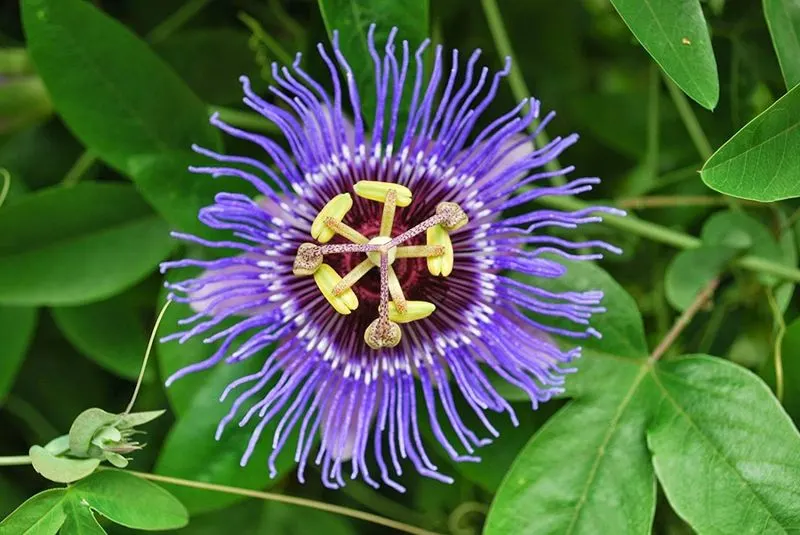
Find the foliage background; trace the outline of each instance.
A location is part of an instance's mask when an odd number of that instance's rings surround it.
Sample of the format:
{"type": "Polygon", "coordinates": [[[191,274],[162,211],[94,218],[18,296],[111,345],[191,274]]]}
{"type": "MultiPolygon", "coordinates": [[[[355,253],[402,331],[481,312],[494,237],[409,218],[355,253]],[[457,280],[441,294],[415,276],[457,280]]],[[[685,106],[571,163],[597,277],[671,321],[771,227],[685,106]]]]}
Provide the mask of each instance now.
{"type": "MultiPolygon", "coordinates": [[[[213,430],[225,408],[215,401],[232,372],[223,368],[163,389],[163,376],[209,351],[200,344],[160,345],[137,402],[138,410],[170,409],[147,427],[146,449],[135,453],[128,469],[302,497],[366,511],[438,533],[787,533],[800,528],[800,325],[796,298],[800,162],[800,5],[794,0],[661,0],[501,1],[279,0],[25,0],[0,2],[0,167],[8,171],[11,187],[0,214],[0,452],[15,456],[66,432],[77,415],[89,406],[120,412],[129,399],[153,322],[163,300],[157,263],[180,252],[168,229],[198,230],[194,213],[218,191],[242,186],[188,175],[191,142],[221,147],[220,137],[206,122],[213,109],[233,123],[268,132],[272,126],[243,111],[237,77],[244,72],[267,88],[270,61],[291,61],[296,50],[304,52],[312,73],[323,73],[313,46],[328,39],[326,27],[339,27],[356,63],[364,25],[375,19],[385,29],[396,23],[412,44],[425,36],[465,52],[482,47],[483,61],[495,69],[513,48],[516,70],[492,107],[502,113],[529,92],[559,114],[547,130],[551,136],[580,132],[582,141],[561,158],[580,173],[605,179],[595,196],[634,214],[580,232],[621,245],[625,254],[602,262],[602,266],[572,265],[565,286],[605,289],[609,312],[596,322],[605,339],[587,344],[579,373],[570,380],[568,396],[532,414],[512,388],[506,390],[523,419],[520,428],[501,423],[501,438],[483,452],[480,465],[452,465],[443,457],[436,463],[458,477],[450,487],[407,473],[405,496],[352,482],[341,492],[326,491],[312,476],[306,485],[297,484],[287,458],[281,478],[270,481],[257,453],[247,469],[237,466],[248,430],[213,441],[213,430]]],[[[386,527],[308,508],[167,484],[189,511],[191,521],[179,533],[349,534],[387,533],[386,527]]],[[[8,514],[33,494],[54,486],[25,465],[0,470],[0,517],[8,514]]],[[[251,147],[226,138],[225,150],[258,155],[251,147]]],[[[168,333],[182,312],[168,311],[161,332],[168,333]]],[[[544,200],[550,208],[577,209],[575,201],[544,200]]],[[[127,530],[98,516],[109,534],[127,530]]],[[[6,521],[0,533],[22,532],[6,521]]],[[[136,504],[132,490],[119,503],[136,504]]]]}

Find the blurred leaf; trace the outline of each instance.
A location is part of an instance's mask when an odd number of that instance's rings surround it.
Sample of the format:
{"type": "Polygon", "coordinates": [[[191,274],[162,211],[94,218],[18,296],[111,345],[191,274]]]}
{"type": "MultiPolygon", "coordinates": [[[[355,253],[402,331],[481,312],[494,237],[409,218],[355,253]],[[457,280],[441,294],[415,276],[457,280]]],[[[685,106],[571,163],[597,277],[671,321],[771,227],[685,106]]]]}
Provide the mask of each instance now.
{"type": "Polygon", "coordinates": [[[647,437],[657,475],[673,508],[699,533],[786,533],[800,525],[800,489],[796,483],[800,478],[800,435],[765,384],[749,371],[720,359],[696,355],[660,363],[652,376],[663,397],[653,414],[647,437]]]}
{"type": "Polygon", "coordinates": [[[145,198],[168,222],[174,228],[210,239],[219,236],[230,237],[230,232],[211,229],[198,220],[198,211],[203,207],[213,204],[215,195],[219,192],[256,194],[255,190],[243,180],[227,177],[214,178],[206,174],[194,174],[187,170],[190,165],[206,166],[215,165],[213,161],[195,154],[175,151],[166,151],[161,153],[133,158],[129,163],[136,187],[145,198]]]}
{"type": "Polygon", "coordinates": [[[116,523],[133,529],[150,530],[163,530],[180,528],[188,523],[188,514],[185,508],[176,498],[159,486],[140,478],[122,471],[114,470],[102,470],[75,484],[69,491],[75,493],[94,510],[116,523]]]}
{"type": "Polygon", "coordinates": [[[60,533],[63,535],[91,535],[106,534],[105,530],[101,527],[95,518],[89,506],[81,502],[74,494],[68,493],[68,498],[64,503],[64,508],[66,512],[66,518],[60,533]]]}
{"type": "Polygon", "coordinates": [[[800,143],[800,86],[796,86],[761,114],[754,118],[715,152],[701,170],[701,177],[708,186],[722,193],[736,197],[766,202],[775,201],[800,196],[800,183],[797,179],[797,170],[800,165],[800,151],[796,150],[800,143]]]}
{"type": "Polygon", "coordinates": [[[261,531],[257,528],[261,520],[264,501],[256,499],[249,499],[226,508],[203,514],[192,515],[189,525],[175,532],[175,535],[218,535],[222,533],[264,535],[273,535],[267,530],[261,531]]]}
{"type": "MultiPolygon", "coordinates": [[[[359,92],[362,113],[367,125],[371,125],[375,119],[376,95],[374,75],[374,63],[369,52],[367,39],[369,27],[372,23],[376,24],[375,37],[376,47],[381,55],[388,35],[394,25],[399,29],[395,44],[407,39],[412,51],[429,35],[429,0],[406,0],[401,2],[393,0],[319,0],[319,7],[330,37],[338,29],[340,49],[350,66],[359,92]]],[[[398,114],[405,116],[402,110],[398,114]]]]}
{"type": "Polygon", "coordinates": [[[86,146],[117,169],[130,174],[130,161],[132,157],[172,150],[187,150],[193,142],[212,148],[219,147],[219,135],[208,123],[204,105],[166,64],[152,52],[146,44],[121,24],[105,14],[89,2],[78,0],[23,0],[22,17],[30,53],[60,115],[86,146]]]}
{"type": "Polygon", "coordinates": [[[182,31],[155,45],[154,49],[175,71],[200,98],[207,102],[222,105],[241,100],[242,90],[238,79],[242,74],[250,75],[251,79],[257,82],[259,69],[255,62],[255,53],[249,48],[249,34],[238,30],[222,28],[182,31]]]}
{"type": "Polygon", "coordinates": [[[36,472],[51,481],[62,483],[69,483],[79,480],[88,476],[99,466],[100,460],[96,459],[73,459],[62,457],[56,457],[44,448],[39,446],[32,446],[29,451],[32,465],[36,472]]]}
{"type": "Polygon", "coordinates": [[[36,308],[20,307],[10,307],[0,306],[0,405],[13,385],[14,381],[27,352],[35,330],[37,321],[37,312],[36,308]]]}
{"type": "Polygon", "coordinates": [[[800,83],[800,4],[795,0],[763,0],[764,13],[787,88],[790,89],[800,83]]]}
{"type": "Polygon", "coordinates": [[[28,195],[0,212],[0,303],[17,305],[75,305],[99,300],[113,295],[143,279],[171,252],[176,245],[168,235],[166,226],[161,219],[155,216],[130,186],[119,184],[82,183],[72,188],[53,188],[28,195]]]}
{"type": "MultiPolygon", "coordinates": [[[[800,317],[788,325],[782,342],[781,351],[783,375],[784,394],[782,402],[787,412],[796,422],[800,422],[800,317]]],[[[762,374],[768,384],[774,387],[776,381],[774,359],[769,357],[768,364],[762,374]]]]}
{"type": "MultiPolygon", "coordinates": [[[[701,235],[704,245],[732,247],[745,251],[759,257],[778,262],[784,261],[780,245],[767,227],[757,219],[740,210],[728,210],[715,213],[704,223],[701,235]]],[[[758,274],[758,278],[763,284],[771,286],[777,282],[776,278],[768,275],[758,274]]]]}
{"type": "Polygon", "coordinates": [[[328,535],[354,535],[358,533],[350,521],[344,517],[327,512],[310,508],[276,502],[265,502],[262,517],[258,532],[264,535],[317,535],[321,533],[328,535]]]}
{"type": "Polygon", "coordinates": [[[678,310],[684,311],[692,304],[697,296],[711,281],[722,273],[728,264],[738,253],[737,249],[724,246],[709,246],[681,251],[673,257],[667,267],[665,277],[665,289],[666,297],[670,304],[678,310]]]}
{"type": "Polygon", "coordinates": [[[690,97],[709,110],[714,110],[719,98],[719,85],[717,69],[708,31],[699,0],[612,0],[612,3],[634,35],[672,80],[690,97]]]}
{"type": "MultiPolygon", "coordinates": [[[[82,353],[104,368],[124,378],[135,380],[138,376],[147,342],[147,327],[143,318],[138,311],[125,296],[115,296],[108,300],[75,307],[56,307],[52,309],[52,315],[59,328],[68,340],[82,353]]],[[[155,379],[155,368],[149,368],[145,373],[145,380],[150,381],[155,379]]]]}
{"type": "Polygon", "coordinates": [[[3,474],[0,474],[0,518],[4,518],[10,514],[19,504],[23,502],[29,493],[21,487],[16,485],[7,477],[3,474]]]}
{"type": "Polygon", "coordinates": [[[4,535],[55,535],[64,522],[66,516],[63,505],[66,489],[60,488],[47,490],[39,493],[28,499],[0,523],[0,532],[4,535]]]}

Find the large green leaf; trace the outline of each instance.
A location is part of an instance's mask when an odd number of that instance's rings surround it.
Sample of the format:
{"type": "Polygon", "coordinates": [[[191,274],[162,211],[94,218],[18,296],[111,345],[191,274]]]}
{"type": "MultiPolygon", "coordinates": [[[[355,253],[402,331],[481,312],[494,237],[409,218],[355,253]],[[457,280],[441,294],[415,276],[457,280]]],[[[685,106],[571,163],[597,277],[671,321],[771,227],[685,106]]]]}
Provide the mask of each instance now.
{"type": "Polygon", "coordinates": [[[719,84],[716,64],[709,34],[699,0],[612,0],[612,3],[634,35],[666,73],[684,92],[705,108],[712,109],[716,106],[719,96],[719,84]]]}
{"type": "MultiPolygon", "coordinates": [[[[568,263],[568,273],[560,279],[536,281],[551,291],[601,289],[609,312],[594,317],[591,324],[603,334],[603,338],[583,341],[584,354],[578,363],[579,372],[568,377],[568,392],[577,398],[548,421],[524,448],[507,474],[493,502],[487,522],[486,534],[525,533],[649,533],[655,508],[655,480],[645,442],[648,403],[652,394],[645,364],[647,352],[642,322],[635,301],[606,273],[592,263],[568,263]]],[[[574,345],[574,341],[566,340],[565,345],[574,345]]]]}
{"type": "Polygon", "coordinates": [[[78,0],[22,0],[22,15],[29,51],[60,115],[86,146],[119,170],[129,173],[131,157],[171,150],[187,150],[192,143],[215,147],[219,145],[219,135],[207,124],[205,107],[199,99],[163,61],[141,40],[123,25],[105,14],[89,2],[78,0]]]}
{"type": "Polygon", "coordinates": [[[0,534],[5,535],[55,535],[64,522],[66,515],[63,505],[63,501],[66,494],[66,489],[50,489],[35,495],[27,500],[0,523],[0,534]]]}
{"type": "MultiPolygon", "coordinates": [[[[75,307],[57,307],[52,309],[53,318],[66,338],[85,355],[106,369],[124,378],[136,379],[139,373],[147,341],[147,327],[145,319],[125,296],[115,296],[108,300],[75,307]]],[[[154,368],[149,367],[145,374],[146,380],[153,380],[155,376],[154,368]]]]}
{"type": "Polygon", "coordinates": [[[407,40],[413,49],[428,37],[429,15],[429,0],[319,0],[319,5],[328,33],[338,30],[340,38],[340,48],[353,71],[355,81],[358,87],[363,115],[369,126],[374,121],[376,102],[376,88],[374,78],[374,64],[368,48],[367,39],[369,26],[373,23],[377,24],[375,33],[377,50],[381,55],[387,37],[392,27],[396,26],[399,32],[397,41],[407,40]]]}
{"type": "Polygon", "coordinates": [[[800,86],[796,86],[785,95],[746,125],[713,154],[701,170],[701,177],[708,186],[722,193],[736,197],[767,202],[800,196],[800,182],[797,178],[797,170],[800,165],[800,153],[797,149],[800,144],[800,86]]]}
{"type": "Polygon", "coordinates": [[[146,530],[163,530],[180,528],[188,523],[188,514],[185,508],[176,498],[159,486],[136,476],[117,470],[102,470],[70,487],[70,493],[76,493],[82,502],[114,522],[130,528],[146,530]]]}
{"type": "Polygon", "coordinates": [[[764,13],[787,88],[790,89],[800,83],[800,3],[794,0],[763,0],[764,13]]]}
{"type": "Polygon", "coordinates": [[[66,518],[63,526],[61,530],[61,535],[101,535],[107,533],[98,523],[88,504],[84,504],[75,494],[68,494],[68,499],[64,501],[64,506],[66,513],[66,518]]]}
{"type": "Polygon", "coordinates": [[[661,395],[661,401],[654,408],[647,435],[656,471],[672,507],[700,533],[785,533],[796,530],[800,524],[800,435],[766,385],[749,371],[725,361],[705,356],[690,356],[662,363],[654,370],[653,379],[661,395]]]}
{"type": "Polygon", "coordinates": [[[10,307],[0,306],[0,404],[13,384],[14,380],[26,354],[35,330],[37,319],[37,309],[27,307],[10,307]]]}
{"type": "Polygon", "coordinates": [[[169,238],[166,224],[150,210],[131,186],[119,184],[83,183],[71,188],[55,187],[29,195],[0,211],[0,303],[12,305],[74,305],[92,302],[109,297],[137,283],[154,270],[160,261],[169,255],[176,243],[169,238]]]}

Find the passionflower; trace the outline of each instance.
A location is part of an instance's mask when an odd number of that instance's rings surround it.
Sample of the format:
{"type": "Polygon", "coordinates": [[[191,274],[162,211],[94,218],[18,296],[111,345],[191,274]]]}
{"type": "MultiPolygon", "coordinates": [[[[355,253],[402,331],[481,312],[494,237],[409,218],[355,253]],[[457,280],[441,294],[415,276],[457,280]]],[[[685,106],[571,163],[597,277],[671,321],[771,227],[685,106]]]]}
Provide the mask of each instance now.
{"type": "Polygon", "coordinates": [[[191,169],[196,173],[240,177],[258,190],[258,198],[222,192],[198,216],[207,226],[232,232],[232,241],[211,241],[175,232],[176,237],[201,246],[233,250],[232,255],[212,260],[188,259],[164,263],[163,269],[203,268],[199,276],[167,284],[173,300],[189,304],[197,313],[181,322],[185,329],[166,338],[184,341],[198,336],[221,345],[210,358],[179,370],[166,383],[191,373],[252,358],[264,363],[259,372],[234,380],[222,394],[222,400],[235,395],[228,414],[219,425],[218,437],[234,419],[254,429],[241,463],[247,463],[268,422],[277,423],[267,464],[274,477],[276,458],[293,435],[300,482],[310,461],[319,466],[323,483],[332,489],[345,485],[344,470],[376,487],[382,483],[402,491],[397,478],[409,463],[422,475],[450,483],[424,450],[422,423],[454,461],[479,461],[474,452],[498,434],[486,414],[505,412],[516,425],[515,411],[494,388],[487,371],[527,392],[534,408],[563,390],[564,376],[580,348],[561,349],[550,335],[580,338],[600,335],[588,325],[591,314],[600,312],[601,291],[552,293],[535,282],[565,274],[560,258],[591,260],[602,256],[582,249],[617,250],[604,242],[573,242],[548,234],[547,229],[597,222],[607,207],[570,212],[534,209],[531,202],[546,195],[573,195],[592,189],[598,178],[580,178],[552,186],[548,179],[569,174],[574,169],[541,170],[578,139],[574,134],[535,148],[533,140],[554,114],[544,116],[533,134],[527,131],[540,117],[540,103],[531,97],[496,119],[485,115],[511,65],[490,77],[488,68],[475,69],[481,52],[475,51],[463,67],[454,49],[448,75],[441,46],[435,47],[429,81],[425,83],[426,40],[413,53],[405,40],[396,51],[396,29],[391,30],[382,56],[376,48],[372,26],[367,43],[374,62],[375,116],[365,119],[355,76],[333,33],[332,55],[320,43],[317,50],[329,71],[332,96],[300,67],[300,53],[291,67],[272,66],[271,102],[256,95],[243,76],[244,103],[282,130],[286,144],[230,126],[214,115],[210,122],[229,135],[259,145],[270,162],[193,148],[219,164],[191,169]],[[484,437],[467,427],[457,406],[456,397],[482,421],[484,437]],[[565,318],[575,324],[574,330],[563,327],[565,318]]]}

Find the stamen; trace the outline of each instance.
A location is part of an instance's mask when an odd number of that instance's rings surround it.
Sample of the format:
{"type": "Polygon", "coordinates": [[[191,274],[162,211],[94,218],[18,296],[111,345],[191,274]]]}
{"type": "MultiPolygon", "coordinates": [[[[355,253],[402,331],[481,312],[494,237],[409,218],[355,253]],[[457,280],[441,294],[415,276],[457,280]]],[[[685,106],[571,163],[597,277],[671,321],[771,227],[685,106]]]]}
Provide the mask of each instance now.
{"type": "Polygon", "coordinates": [[[343,295],[334,295],[333,288],[343,280],[329,264],[322,264],[314,274],[315,281],[320,291],[326,299],[334,308],[338,312],[344,315],[348,315],[358,307],[358,299],[352,289],[346,289],[343,295]]]}
{"type": "Polygon", "coordinates": [[[326,225],[326,221],[329,217],[340,222],[352,207],[353,201],[349,193],[342,193],[334,197],[326,204],[313,221],[311,228],[311,235],[321,243],[325,243],[334,237],[335,233],[330,227],[326,225]]]}
{"type": "Polygon", "coordinates": [[[396,213],[397,199],[397,192],[394,190],[390,190],[386,195],[382,216],[380,230],[380,236],[390,237],[393,226],[395,211],[396,213]]]}
{"type": "Polygon", "coordinates": [[[434,256],[439,256],[445,253],[444,247],[440,245],[421,245],[417,246],[401,246],[397,248],[396,258],[420,258],[434,256]]]}
{"type": "Polygon", "coordinates": [[[427,258],[427,264],[429,272],[435,276],[449,276],[454,266],[454,254],[451,240],[446,230],[440,225],[434,225],[428,229],[426,234],[428,246],[441,246],[444,251],[442,255],[436,256],[431,256],[427,258]]]}
{"type": "Polygon", "coordinates": [[[343,222],[330,217],[325,219],[325,225],[335,232],[351,242],[358,244],[364,244],[368,243],[369,239],[348,225],[343,222]]]}
{"type": "Polygon", "coordinates": [[[404,186],[395,183],[374,181],[359,181],[354,186],[355,193],[360,197],[379,202],[386,203],[386,196],[389,191],[395,191],[397,195],[396,204],[401,207],[405,207],[410,205],[412,201],[412,194],[411,190],[404,186]]]}
{"type": "Polygon", "coordinates": [[[398,323],[407,323],[425,318],[429,316],[434,312],[436,308],[434,304],[426,301],[406,301],[407,307],[406,312],[401,312],[393,301],[389,303],[389,319],[398,323]]]}
{"type": "Polygon", "coordinates": [[[350,288],[376,265],[371,260],[365,259],[342,278],[343,279],[333,287],[333,294],[338,296],[345,292],[349,288],[350,288]]]}
{"type": "Polygon", "coordinates": [[[388,273],[388,283],[389,291],[396,309],[400,314],[404,314],[407,310],[407,302],[400,284],[400,282],[394,270],[389,266],[388,273]]]}

